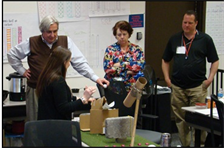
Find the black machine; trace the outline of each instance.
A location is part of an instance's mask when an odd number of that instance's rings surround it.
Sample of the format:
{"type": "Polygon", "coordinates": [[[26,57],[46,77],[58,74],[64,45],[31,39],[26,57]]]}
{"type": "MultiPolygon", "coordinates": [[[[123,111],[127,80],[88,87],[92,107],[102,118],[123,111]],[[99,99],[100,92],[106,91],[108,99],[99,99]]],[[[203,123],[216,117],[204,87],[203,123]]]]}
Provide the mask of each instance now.
{"type": "Polygon", "coordinates": [[[5,78],[8,79],[10,81],[10,85],[9,96],[10,101],[22,101],[26,100],[25,92],[26,86],[26,78],[23,76],[16,72],[13,73],[9,74],[10,75],[5,78]]]}

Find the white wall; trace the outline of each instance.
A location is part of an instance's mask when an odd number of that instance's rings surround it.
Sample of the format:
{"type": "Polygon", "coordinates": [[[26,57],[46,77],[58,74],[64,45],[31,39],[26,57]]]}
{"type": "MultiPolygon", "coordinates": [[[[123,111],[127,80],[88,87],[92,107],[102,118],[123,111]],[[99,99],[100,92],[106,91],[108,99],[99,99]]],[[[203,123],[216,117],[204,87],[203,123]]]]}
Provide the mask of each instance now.
{"type": "MultiPolygon", "coordinates": [[[[5,1],[3,3],[3,13],[36,13],[38,12],[37,7],[37,1],[27,2],[23,2],[7,1],[9,2],[5,1]]],[[[95,86],[96,84],[87,78],[83,77],[80,77],[76,78],[67,78],[66,80],[68,84],[71,88],[82,88],[86,85],[90,86],[95,86]]],[[[135,43],[139,45],[143,48],[144,48],[144,28],[139,28],[141,29],[134,29],[134,32],[131,38],[130,37],[130,41],[135,43]],[[136,32],[140,30],[141,31],[143,35],[143,39],[139,41],[136,40],[136,32]]],[[[131,14],[144,14],[145,12],[145,2],[143,1],[132,1],[131,0],[130,5],[131,14]]],[[[9,74],[15,72],[15,70],[7,63],[3,63],[3,68],[2,66],[3,71],[2,82],[3,80],[3,85],[2,89],[10,90],[9,89],[9,82],[6,78],[9,74]]],[[[104,73],[103,68],[101,69],[93,69],[96,74],[100,77],[104,77],[104,73]]],[[[28,64],[25,62],[22,64],[27,68],[28,68],[28,64]]]]}
{"type": "MultiPolygon", "coordinates": [[[[220,19],[224,17],[224,16],[222,11],[218,11],[224,8],[224,2],[222,1],[209,1],[207,2],[206,3],[206,17],[205,32],[209,34],[213,39],[217,49],[217,52],[220,53],[219,56],[219,69],[224,69],[224,46],[223,31],[224,23],[223,25],[223,19],[220,19]],[[221,21],[222,23],[220,23],[221,21]],[[220,51],[221,50],[223,51],[220,51]]],[[[210,68],[210,64],[207,63],[207,76],[208,76],[210,68]]],[[[212,86],[210,86],[208,90],[209,91],[208,95],[210,95],[212,91],[212,86]]],[[[215,83],[216,81],[216,75],[215,77],[215,83]]],[[[224,82],[222,82],[223,83],[224,85],[224,82]]],[[[215,84],[214,86],[216,87],[215,84]]]]}

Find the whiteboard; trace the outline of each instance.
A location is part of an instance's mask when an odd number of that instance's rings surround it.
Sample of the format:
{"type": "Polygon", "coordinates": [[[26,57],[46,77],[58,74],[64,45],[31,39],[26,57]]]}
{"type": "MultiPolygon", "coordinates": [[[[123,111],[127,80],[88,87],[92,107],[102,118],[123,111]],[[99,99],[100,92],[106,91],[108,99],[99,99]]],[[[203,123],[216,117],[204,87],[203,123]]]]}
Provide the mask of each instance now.
{"type": "MultiPolygon", "coordinates": [[[[103,69],[103,54],[107,46],[111,45],[116,41],[112,33],[112,28],[117,21],[122,20],[127,20],[130,13],[130,2],[110,1],[103,2],[99,1],[91,2],[73,2],[69,1],[65,2],[61,1],[51,3],[47,2],[37,2],[37,6],[41,4],[37,13],[4,13],[3,16],[3,62],[7,62],[6,54],[10,48],[29,37],[40,34],[39,27],[39,23],[42,17],[46,14],[51,13],[58,14],[59,9],[55,6],[63,3],[64,12],[69,13],[67,12],[71,13],[65,17],[61,18],[56,18],[60,21],[58,35],[67,35],[72,38],[72,39],[84,55],[89,63],[91,68],[103,69]],[[8,41],[7,36],[10,34],[10,44],[8,41]],[[11,32],[7,34],[7,29],[11,29],[11,32]],[[76,11],[68,11],[68,8],[76,11]],[[78,13],[83,14],[79,16],[76,14],[78,13]],[[68,6],[72,3],[72,7],[68,6]],[[16,40],[19,38],[21,40],[16,40]]],[[[81,76],[70,66],[67,73],[67,77],[76,77],[81,76]]]]}
{"type": "Polygon", "coordinates": [[[206,23],[205,32],[207,33],[213,38],[215,46],[216,46],[217,52],[219,55],[224,54],[224,1],[213,1],[215,2],[210,1],[208,2],[206,2],[206,23]]]}

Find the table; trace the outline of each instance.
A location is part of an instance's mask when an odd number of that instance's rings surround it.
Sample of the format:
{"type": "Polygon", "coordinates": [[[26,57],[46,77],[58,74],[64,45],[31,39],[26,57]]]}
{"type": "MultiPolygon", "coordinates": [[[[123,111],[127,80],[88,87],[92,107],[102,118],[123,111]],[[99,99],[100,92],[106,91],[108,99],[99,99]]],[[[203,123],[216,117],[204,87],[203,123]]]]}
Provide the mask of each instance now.
{"type": "Polygon", "coordinates": [[[12,133],[7,134],[5,131],[5,124],[9,121],[21,121],[25,120],[26,116],[26,101],[10,101],[9,96],[9,94],[5,101],[4,99],[2,110],[3,128],[3,136],[4,142],[3,140],[4,146],[8,146],[6,144],[6,139],[4,138],[9,138],[9,146],[13,146],[12,143],[12,139],[15,138],[22,138],[23,136],[23,134],[10,134],[12,133]]]}
{"type": "MultiPolygon", "coordinates": [[[[26,116],[26,101],[11,101],[9,98],[9,94],[8,96],[3,103],[3,106],[2,111],[3,109],[2,117],[3,119],[10,118],[16,119],[17,118],[23,118],[23,120],[26,116]]],[[[78,97],[82,96],[83,92],[83,90],[82,90],[78,93],[73,93],[74,96],[80,96],[78,97]]],[[[87,112],[86,110],[82,110],[84,111],[79,111],[72,113],[75,115],[79,115],[80,113],[87,112]]],[[[94,93],[93,97],[97,97],[99,95],[95,94],[94,93]]]]}
{"type": "MultiPolygon", "coordinates": [[[[104,147],[106,146],[111,147],[115,146],[117,147],[121,147],[122,145],[123,144],[126,146],[124,147],[129,147],[129,145],[131,142],[131,137],[127,137],[127,139],[125,143],[118,143],[114,141],[116,140],[112,138],[106,138],[105,135],[101,134],[91,134],[90,132],[86,131],[85,132],[81,131],[82,144],[83,146],[98,147],[104,147]]],[[[161,146],[157,144],[136,134],[135,136],[134,147],[145,147],[149,146],[145,144],[152,144],[156,146],[156,147],[160,147],[161,146]],[[142,145],[139,145],[140,144],[142,145]]]]}
{"type": "MultiPolygon", "coordinates": [[[[190,126],[195,128],[195,147],[200,147],[200,138],[201,130],[208,131],[206,132],[211,132],[211,122],[210,113],[210,109],[199,109],[195,107],[197,106],[191,106],[189,107],[182,107],[182,109],[186,111],[185,118],[186,123],[190,126]]],[[[219,120],[217,114],[217,109],[215,108],[213,108],[213,121],[212,121],[214,129],[214,134],[221,135],[221,129],[219,120]]]]}
{"type": "MultiPolygon", "coordinates": [[[[146,139],[144,140],[149,140],[148,143],[150,140],[150,143],[158,145],[160,144],[160,141],[161,133],[154,131],[142,129],[136,129],[135,135],[137,135],[137,137],[141,136],[139,137],[146,139]]],[[[80,118],[79,117],[75,117],[71,120],[73,121],[80,122],[80,118]]],[[[86,135],[86,133],[91,135],[88,130],[87,132],[81,130],[81,134],[82,133],[86,135]]],[[[94,134],[97,135],[105,135],[103,134],[94,134]]],[[[87,139],[87,145],[89,141],[87,139]]],[[[131,137],[128,139],[131,140],[131,137]]],[[[103,139],[106,141],[108,140],[103,139]]],[[[84,143],[86,142],[85,140],[84,143]]],[[[94,135],[93,133],[92,135],[94,135]]],[[[85,136],[84,138],[86,138],[85,136]]],[[[105,146],[104,144],[103,146],[105,146]]],[[[102,147],[102,144],[101,145],[102,147]]]]}
{"type": "Polygon", "coordinates": [[[5,118],[15,118],[19,117],[17,118],[24,117],[22,118],[26,117],[26,101],[10,101],[9,97],[8,96],[4,102],[3,101],[3,106],[2,110],[3,110],[2,114],[3,118],[2,116],[3,120],[5,118]]]}

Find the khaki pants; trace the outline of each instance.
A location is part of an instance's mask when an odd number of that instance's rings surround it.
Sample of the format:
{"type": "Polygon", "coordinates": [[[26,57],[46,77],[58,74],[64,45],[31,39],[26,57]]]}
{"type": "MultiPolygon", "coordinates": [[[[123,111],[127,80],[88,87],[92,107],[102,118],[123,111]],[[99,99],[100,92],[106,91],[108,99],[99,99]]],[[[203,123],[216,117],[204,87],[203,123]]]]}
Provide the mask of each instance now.
{"type": "MultiPolygon", "coordinates": [[[[203,87],[203,85],[198,86],[198,87],[187,89],[183,89],[172,84],[171,102],[171,106],[173,110],[175,116],[175,120],[179,135],[180,140],[182,144],[182,146],[186,147],[190,146],[191,142],[191,133],[192,135],[193,142],[195,141],[194,138],[195,131],[188,126],[185,121],[185,111],[180,107],[190,106],[194,106],[196,102],[198,102],[205,103],[205,99],[207,96],[207,89],[203,87]],[[192,130],[192,134],[191,132],[192,130]]],[[[201,131],[201,144],[204,144],[207,134],[207,132],[203,131],[201,131]]]]}
{"type": "Polygon", "coordinates": [[[35,92],[35,89],[28,86],[27,85],[26,96],[26,111],[27,121],[30,121],[37,120],[38,108],[38,99],[35,92]]]}

